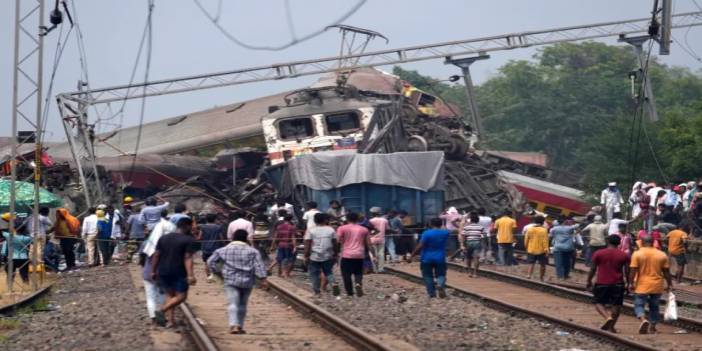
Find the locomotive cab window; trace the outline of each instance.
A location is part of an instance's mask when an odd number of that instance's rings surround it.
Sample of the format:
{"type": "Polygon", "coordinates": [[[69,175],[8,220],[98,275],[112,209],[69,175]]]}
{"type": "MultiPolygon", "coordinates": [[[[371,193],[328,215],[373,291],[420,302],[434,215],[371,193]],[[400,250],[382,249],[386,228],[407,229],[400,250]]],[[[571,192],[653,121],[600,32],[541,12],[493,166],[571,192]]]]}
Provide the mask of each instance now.
{"type": "Polygon", "coordinates": [[[354,112],[346,112],[342,113],[330,114],[325,116],[325,121],[328,133],[339,133],[341,132],[358,130],[360,127],[360,122],[358,114],[354,112]]]}
{"type": "Polygon", "coordinates": [[[314,136],[315,134],[313,123],[312,119],[308,117],[303,117],[299,118],[294,118],[282,120],[278,122],[278,127],[280,139],[284,140],[288,140],[301,139],[314,136]]]}

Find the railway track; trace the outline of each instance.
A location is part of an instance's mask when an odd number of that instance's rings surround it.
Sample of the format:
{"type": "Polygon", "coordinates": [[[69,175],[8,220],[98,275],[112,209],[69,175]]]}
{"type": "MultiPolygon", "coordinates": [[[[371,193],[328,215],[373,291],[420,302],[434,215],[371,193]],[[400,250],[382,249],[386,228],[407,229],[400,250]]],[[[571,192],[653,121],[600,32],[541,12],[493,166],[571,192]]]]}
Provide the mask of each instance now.
{"type": "MultiPolygon", "coordinates": [[[[248,312],[245,328],[248,334],[240,335],[230,335],[228,329],[226,301],[221,284],[207,284],[203,273],[199,275],[199,283],[190,289],[188,303],[183,312],[190,329],[190,334],[199,350],[205,351],[226,350],[286,350],[290,349],[319,350],[368,350],[387,351],[393,349],[382,341],[324,310],[300,295],[290,284],[274,277],[269,278],[270,287],[269,291],[254,289],[249,301],[248,312]]],[[[196,271],[202,272],[202,267],[197,267],[196,271]]]]}
{"type": "MultiPolygon", "coordinates": [[[[679,303],[698,308],[702,308],[702,286],[698,284],[694,285],[688,285],[682,286],[678,285],[674,285],[674,292],[679,303]]],[[[558,283],[553,283],[553,284],[577,290],[585,291],[585,284],[586,278],[589,271],[588,267],[584,265],[584,261],[578,261],[574,269],[571,270],[572,275],[576,275],[576,282],[558,283]]],[[[521,250],[516,257],[520,263],[526,263],[523,257],[527,254],[521,250]]],[[[686,284],[689,284],[700,281],[689,277],[682,278],[686,284]]],[[[551,259],[549,262],[549,266],[554,266],[551,259]]]]}
{"type": "MultiPolygon", "coordinates": [[[[450,269],[447,273],[449,289],[453,290],[455,294],[478,299],[491,306],[505,311],[526,315],[560,325],[564,328],[580,332],[602,341],[615,345],[619,348],[642,350],[669,350],[698,349],[702,339],[702,334],[696,331],[702,327],[699,323],[692,324],[681,324],[691,328],[684,331],[678,328],[682,325],[660,325],[658,335],[637,335],[639,321],[632,316],[622,315],[617,325],[618,334],[603,331],[599,329],[602,321],[593,308],[590,297],[580,292],[546,284],[540,285],[536,282],[504,275],[492,274],[497,272],[484,271],[480,278],[470,278],[465,274],[460,274],[458,269],[450,269]]],[[[418,264],[401,264],[388,267],[389,272],[403,278],[421,283],[418,264]]]]}

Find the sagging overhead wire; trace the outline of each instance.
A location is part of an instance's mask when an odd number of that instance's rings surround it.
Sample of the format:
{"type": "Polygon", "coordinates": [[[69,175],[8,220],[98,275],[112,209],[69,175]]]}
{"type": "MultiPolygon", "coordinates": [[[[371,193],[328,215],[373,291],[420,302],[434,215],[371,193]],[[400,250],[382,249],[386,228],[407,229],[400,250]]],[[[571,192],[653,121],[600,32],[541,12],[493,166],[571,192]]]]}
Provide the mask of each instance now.
{"type": "Polygon", "coordinates": [[[148,6],[147,25],[146,48],[146,64],[144,76],[143,95],[141,102],[140,112],[140,116],[133,158],[129,173],[128,180],[131,181],[133,174],[140,146],[145,113],[146,101],[147,97],[146,96],[147,84],[149,76],[152,55],[153,29],[153,23],[152,19],[154,6],[154,0],[149,0],[148,6]]]}
{"type": "MultiPolygon", "coordinates": [[[[221,2],[218,8],[218,12],[214,15],[207,11],[200,0],[193,0],[196,5],[200,10],[226,38],[237,45],[247,49],[265,51],[278,51],[286,49],[295,45],[313,38],[325,32],[328,27],[340,24],[357,12],[366,2],[368,0],[360,0],[349,10],[332,23],[297,39],[294,30],[294,25],[292,22],[292,17],[289,11],[287,15],[289,24],[288,25],[291,30],[291,34],[293,38],[290,42],[279,46],[262,46],[249,44],[239,39],[222,26],[219,21],[221,12],[221,2]]],[[[286,2],[286,7],[290,7],[289,6],[286,2]]]]}

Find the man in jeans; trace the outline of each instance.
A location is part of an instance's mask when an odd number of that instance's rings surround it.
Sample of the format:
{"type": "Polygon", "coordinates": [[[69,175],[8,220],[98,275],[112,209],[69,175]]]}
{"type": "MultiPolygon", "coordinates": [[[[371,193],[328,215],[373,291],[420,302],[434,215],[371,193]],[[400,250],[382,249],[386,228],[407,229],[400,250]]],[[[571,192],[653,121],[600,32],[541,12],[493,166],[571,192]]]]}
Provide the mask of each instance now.
{"type": "Polygon", "coordinates": [[[334,278],[332,269],[338,255],[338,250],[335,230],[329,224],[329,220],[330,216],[324,213],[318,213],[314,215],[315,227],[307,231],[304,238],[304,243],[305,249],[304,254],[305,260],[309,262],[309,272],[312,283],[312,287],[315,295],[321,294],[320,285],[320,273],[323,272],[326,280],[332,284],[333,295],[338,296],[340,292],[339,287],[334,278]]]}
{"type": "Polygon", "coordinates": [[[653,236],[646,234],[641,237],[642,247],[633,254],[631,258],[629,280],[632,284],[630,288],[634,293],[635,315],[642,321],[638,331],[641,334],[656,333],[655,325],[658,321],[660,314],[659,310],[660,298],[664,290],[672,291],[672,278],[669,271],[669,260],[665,253],[652,247],[653,245],[653,236]],[[648,304],[649,310],[648,318],[645,314],[645,305],[648,304]],[[667,283],[667,288],[664,289],[664,278],[667,283]]]}
{"type": "Polygon", "coordinates": [[[516,263],[514,256],[513,244],[515,243],[514,231],[517,227],[517,223],[511,216],[511,210],[506,210],[500,218],[495,221],[493,232],[496,233],[498,248],[498,260],[502,265],[511,266],[516,263]]]}
{"type": "Polygon", "coordinates": [[[356,295],[360,297],[363,296],[362,282],[363,276],[363,262],[366,254],[370,247],[369,230],[358,224],[359,216],[357,213],[348,213],[347,218],[348,224],[342,226],[337,229],[337,239],[341,248],[341,255],[340,268],[345,290],[348,296],[354,296],[354,288],[351,277],[353,276],[355,285],[356,295]]]}
{"type": "Polygon", "coordinates": [[[606,320],[601,327],[602,330],[616,332],[614,327],[619,317],[624,298],[624,295],[629,283],[628,271],[629,259],[628,255],[617,248],[621,242],[619,235],[611,235],[607,237],[608,247],[598,251],[592,257],[592,262],[587,281],[587,287],[589,290],[592,286],[592,280],[597,272],[597,278],[594,286],[593,293],[596,311],[606,320]],[[608,305],[611,306],[611,310],[606,309],[608,305]],[[624,281],[625,277],[627,279],[625,287],[624,281]]]}
{"type": "Polygon", "coordinates": [[[261,279],[261,287],[267,288],[266,271],[260,252],[248,244],[248,232],[242,228],[233,232],[233,241],[225,247],[216,250],[206,262],[211,272],[221,273],[224,281],[224,288],[228,301],[229,330],[230,334],[245,334],[244,323],[247,311],[248,300],[252,291],[256,278],[261,279]],[[220,261],[224,262],[220,269],[217,265],[220,261]]]}
{"type": "Polygon", "coordinates": [[[609,229],[609,225],[603,223],[603,217],[598,215],[594,217],[593,223],[588,224],[582,231],[589,240],[589,247],[588,258],[587,262],[590,263],[594,254],[599,250],[606,248],[607,246],[606,238],[608,234],[609,229]]]}
{"type": "Polygon", "coordinates": [[[446,282],[446,246],[449,235],[449,231],[445,229],[441,229],[443,223],[440,218],[431,218],[430,223],[431,229],[424,231],[421,236],[419,243],[408,260],[411,263],[412,258],[421,251],[421,257],[420,268],[427,292],[430,298],[436,298],[437,289],[439,298],[446,298],[445,288],[446,282]],[[434,281],[436,279],[436,286],[434,281]]]}
{"type": "MultiPolygon", "coordinates": [[[[373,234],[370,239],[372,249],[376,260],[375,273],[381,273],[384,271],[385,253],[385,236],[389,229],[389,223],[387,219],[382,216],[382,209],[379,207],[372,207],[370,210],[371,218],[369,221],[373,228],[373,234]]],[[[392,254],[394,255],[394,246],[392,254]]]]}

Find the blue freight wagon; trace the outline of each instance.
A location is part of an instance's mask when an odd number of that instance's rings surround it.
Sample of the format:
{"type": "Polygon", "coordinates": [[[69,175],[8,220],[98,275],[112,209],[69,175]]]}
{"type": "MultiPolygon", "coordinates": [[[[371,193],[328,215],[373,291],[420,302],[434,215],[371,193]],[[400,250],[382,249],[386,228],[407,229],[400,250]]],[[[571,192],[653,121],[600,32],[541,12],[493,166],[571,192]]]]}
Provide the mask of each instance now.
{"type": "Polygon", "coordinates": [[[339,150],[313,153],[299,156],[283,164],[272,167],[267,170],[269,181],[275,185],[281,195],[299,204],[311,201],[318,202],[320,210],[325,211],[331,200],[338,200],[349,211],[367,213],[371,207],[377,206],[385,209],[406,210],[414,223],[427,223],[430,218],[438,216],[443,210],[444,204],[443,179],[443,152],[407,152],[388,154],[357,154],[353,151],[339,150]]]}

